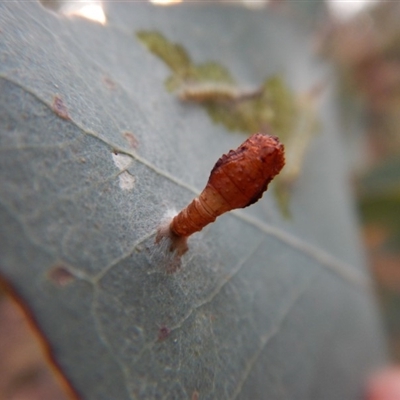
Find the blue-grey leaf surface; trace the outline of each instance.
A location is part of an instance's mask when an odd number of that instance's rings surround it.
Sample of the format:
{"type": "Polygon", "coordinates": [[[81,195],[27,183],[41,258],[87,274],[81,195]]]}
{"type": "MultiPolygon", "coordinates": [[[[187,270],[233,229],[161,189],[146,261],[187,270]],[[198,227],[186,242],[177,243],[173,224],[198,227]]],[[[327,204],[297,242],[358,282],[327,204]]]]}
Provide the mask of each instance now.
{"type": "Polygon", "coordinates": [[[253,207],[225,215],[189,240],[189,252],[183,256],[181,270],[173,275],[165,272],[166,253],[154,243],[156,228],[165,216],[183,207],[202,189],[216,160],[246,138],[213,123],[201,107],[183,103],[163,88],[170,71],[135,38],[138,30],[156,30],[172,41],[182,44],[197,63],[213,60],[227,66],[237,81],[256,88],[267,76],[280,73],[295,91],[307,90],[329,74],[329,70],[311,56],[306,35],[290,18],[228,6],[190,4],[167,8],[136,2],[105,2],[106,25],[49,11],[38,2],[0,2],[0,270],[30,307],[64,373],[84,399],[211,399],[307,399],[357,399],[368,373],[385,361],[385,349],[358,238],[347,180],[346,161],[341,150],[334,101],[327,90],[320,112],[322,132],[312,143],[291,200],[293,219],[284,220],[270,192],[253,207]],[[73,279],[64,285],[50,278],[57,267],[70,273],[73,279]]]}

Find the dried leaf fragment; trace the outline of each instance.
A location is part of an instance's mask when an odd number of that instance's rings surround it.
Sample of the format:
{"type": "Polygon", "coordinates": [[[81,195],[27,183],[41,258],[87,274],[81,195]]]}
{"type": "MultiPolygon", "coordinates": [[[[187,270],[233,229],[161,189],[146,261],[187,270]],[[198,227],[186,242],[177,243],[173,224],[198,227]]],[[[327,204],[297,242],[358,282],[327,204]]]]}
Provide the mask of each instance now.
{"type": "Polygon", "coordinates": [[[157,341],[162,341],[166,339],[170,335],[171,331],[167,326],[163,325],[159,328],[158,337],[157,341]]]}
{"type": "Polygon", "coordinates": [[[274,189],[278,204],[284,216],[289,217],[291,216],[289,204],[292,191],[295,184],[301,173],[308,149],[313,139],[319,132],[319,126],[316,115],[316,104],[323,86],[316,86],[313,90],[305,94],[297,99],[297,113],[294,126],[287,136],[283,140],[285,144],[287,161],[285,169],[276,181],[274,189]]]}
{"type": "Polygon", "coordinates": [[[237,84],[231,74],[228,68],[212,61],[196,64],[192,61],[186,50],[179,44],[171,42],[160,33],[156,31],[139,31],[136,35],[141,42],[154,54],[160,58],[170,69],[172,74],[165,83],[168,91],[174,91],[182,101],[196,102],[204,107],[214,122],[223,124],[229,130],[251,133],[257,131],[267,131],[270,127],[283,139],[293,124],[293,119],[295,115],[294,96],[280,76],[269,77],[257,88],[247,88],[237,84]]]}
{"type": "Polygon", "coordinates": [[[135,150],[137,149],[139,145],[139,141],[138,140],[134,134],[130,132],[123,132],[123,137],[125,138],[129,145],[129,147],[135,150]]]}

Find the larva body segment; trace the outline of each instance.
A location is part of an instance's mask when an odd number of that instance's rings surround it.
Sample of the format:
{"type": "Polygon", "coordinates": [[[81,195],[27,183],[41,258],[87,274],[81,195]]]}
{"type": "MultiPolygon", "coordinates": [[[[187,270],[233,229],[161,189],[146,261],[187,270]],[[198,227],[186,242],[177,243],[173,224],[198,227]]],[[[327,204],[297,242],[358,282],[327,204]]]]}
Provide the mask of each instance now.
{"type": "Polygon", "coordinates": [[[207,185],[198,198],[194,200],[171,221],[170,228],[171,232],[178,237],[186,237],[202,229],[222,214],[233,209],[247,207],[260,199],[271,181],[280,171],[284,165],[284,147],[275,136],[266,135],[258,133],[248,138],[238,149],[232,150],[218,160],[211,172],[207,185]]]}
{"type": "Polygon", "coordinates": [[[199,102],[225,102],[234,101],[239,98],[241,94],[238,89],[234,85],[230,84],[212,83],[199,83],[195,84],[187,84],[177,93],[181,100],[199,102]]]}

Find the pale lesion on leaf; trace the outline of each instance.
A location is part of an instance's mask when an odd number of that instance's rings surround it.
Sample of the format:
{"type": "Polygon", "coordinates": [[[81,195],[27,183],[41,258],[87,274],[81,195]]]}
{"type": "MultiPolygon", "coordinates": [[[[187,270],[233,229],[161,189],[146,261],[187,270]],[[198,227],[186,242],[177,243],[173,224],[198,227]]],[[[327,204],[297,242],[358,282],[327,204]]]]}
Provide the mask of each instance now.
{"type": "Polygon", "coordinates": [[[216,123],[224,125],[229,131],[239,131],[249,135],[258,132],[273,134],[279,137],[286,147],[286,165],[281,174],[274,180],[274,194],[282,214],[286,217],[291,217],[290,206],[290,199],[296,182],[301,173],[309,145],[319,130],[319,126],[316,109],[316,105],[320,90],[313,89],[305,94],[296,94],[289,87],[282,76],[278,74],[266,78],[259,87],[251,89],[243,87],[236,82],[228,69],[224,66],[212,61],[196,64],[191,59],[187,51],[179,44],[170,42],[159,31],[139,31],[135,35],[150,51],[161,59],[170,69],[172,73],[166,80],[165,85],[167,90],[174,93],[183,101],[195,102],[204,107],[211,119],[216,123]]]}

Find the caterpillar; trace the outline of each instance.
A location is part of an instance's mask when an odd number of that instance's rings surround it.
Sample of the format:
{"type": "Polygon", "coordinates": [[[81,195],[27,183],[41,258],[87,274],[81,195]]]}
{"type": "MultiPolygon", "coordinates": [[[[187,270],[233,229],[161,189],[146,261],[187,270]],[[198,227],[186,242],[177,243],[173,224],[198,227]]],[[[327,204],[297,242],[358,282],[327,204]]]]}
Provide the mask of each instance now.
{"type": "Polygon", "coordinates": [[[235,150],[231,150],[228,154],[224,154],[217,162],[211,172],[207,185],[198,197],[193,200],[190,204],[172,219],[169,228],[173,235],[177,237],[186,237],[201,230],[223,213],[238,208],[244,208],[258,201],[266,190],[270,182],[281,170],[285,164],[284,147],[276,136],[257,133],[250,137],[235,150]]]}

